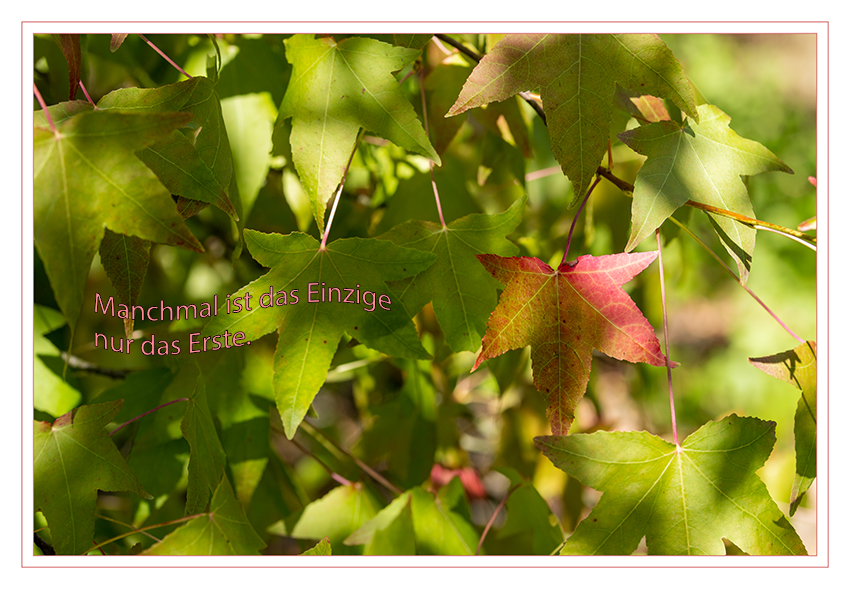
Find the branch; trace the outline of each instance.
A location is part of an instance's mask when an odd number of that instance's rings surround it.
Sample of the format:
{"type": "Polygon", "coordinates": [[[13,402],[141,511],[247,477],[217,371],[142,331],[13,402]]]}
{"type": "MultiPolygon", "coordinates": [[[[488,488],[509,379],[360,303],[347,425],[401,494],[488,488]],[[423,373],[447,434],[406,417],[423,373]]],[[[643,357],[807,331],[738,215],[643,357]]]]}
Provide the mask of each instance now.
{"type": "Polygon", "coordinates": [[[61,358],[65,361],[67,366],[79,371],[88,372],[116,379],[123,379],[135,371],[131,369],[127,369],[111,368],[99,366],[72,355],[66,352],[61,352],[61,358]]]}

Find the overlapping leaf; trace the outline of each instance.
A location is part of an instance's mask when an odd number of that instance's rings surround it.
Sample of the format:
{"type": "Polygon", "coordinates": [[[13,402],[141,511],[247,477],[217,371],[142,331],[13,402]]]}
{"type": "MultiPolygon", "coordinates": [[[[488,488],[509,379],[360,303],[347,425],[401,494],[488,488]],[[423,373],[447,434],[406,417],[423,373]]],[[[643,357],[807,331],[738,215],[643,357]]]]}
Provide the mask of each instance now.
{"type": "Polygon", "coordinates": [[[52,424],[38,421],[34,423],[34,506],[41,510],[48,522],[56,554],[83,554],[91,548],[94,534],[94,513],[98,490],[107,491],[132,491],[146,498],[150,498],[130,469],[104,428],[121,409],[121,400],[107,403],[82,406],[60,417],[52,424]]]}
{"type": "Polygon", "coordinates": [[[439,163],[440,159],[428,140],[411,104],[407,101],[392,74],[414,61],[421,51],[392,46],[372,39],[352,37],[336,42],[331,37],[315,38],[309,35],[297,35],[285,40],[287,59],[293,66],[293,73],[279,112],[279,121],[292,117],[291,145],[294,162],[312,204],[313,214],[320,230],[324,229],[324,215],[326,204],[341,180],[345,166],[355,146],[358,133],[363,128],[415,153],[428,157],[439,163]]]}
{"type": "Polygon", "coordinates": [[[497,215],[475,214],[463,217],[452,222],[445,228],[436,223],[415,220],[399,225],[380,237],[397,245],[434,253],[437,257],[433,265],[409,280],[390,285],[397,294],[412,317],[429,301],[433,301],[434,312],[452,350],[456,352],[477,350],[485,331],[487,318],[496,306],[498,285],[474,256],[487,253],[508,256],[518,253],[518,248],[505,238],[519,225],[526,200],[524,196],[503,213],[497,215]]]}
{"type": "Polygon", "coordinates": [[[287,437],[292,437],[324,381],[338,343],[345,332],[373,349],[402,358],[428,358],[427,352],[422,348],[410,316],[396,297],[392,296],[385,282],[412,276],[429,266],[435,260],[433,254],[400,247],[383,240],[357,238],[336,240],[323,249],[315,239],[305,234],[293,233],[285,236],[245,230],[245,241],[254,259],[272,270],[232,295],[231,300],[250,294],[251,310],[228,314],[223,308],[204,330],[205,335],[242,331],[249,341],[278,329],[278,342],[275,358],[274,390],[276,402],[287,437]],[[389,299],[388,309],[379,307],[380,296],[389,299]],[[263,294],[269,308],[260,307],[260,298],[263,294]],[[338,289],[326,297],[321,294],[331,288],[338,289]],[[339,302],[348,296],[349,303],[339,302]]]}
{"type": "Polygon", "coordinates": [[[166,137],[191,119],[188,113],[129,114],[95,111],[78,114],[56,123],[57,135],[48,127],[35,126],[34,133],[34,173],[35,241],[60,307],[71,325],[75,326],[83,301],[84,285],[93,257],[102,239],[105,228],[127,235],[202,251],[202,247],[180,218],[169,193],[152,172],[135,156],[135,152],[166,137]]]}
{"type": "Polygon", "coordinates": [[[164,539],[147,550],[142,554],[157,555],[257,555],[265,545],[247,519],[242,507],[235,497],[231,486],[226,476],[221,476],[221,480],[216,489],[211,502],[209,513],[192,520],[168,535],[164,539]]]}
{"type": "Polygon", "coordinates": [[[373,495],[359,483],[336,487],[321,498],[307,505],[291,532],[292,537],[303,539],[328,538],[332,545],[336,545],[336,553],[344,552],[342,541],[377,513],[380,507],[373,495]]]}
{"type": "Polygon", "coordinates": [[[790,502],[790,514],[794,515],[805,493],[809,489],[817,474],[817,349],[815,341],[809,341],[791,350],[765,357],[749,359],[751,363],[765,373],[795,386],[802,391],[795,414],[794,432],[795,436],[796,472],[792,487],[790,502]]]}
{"type": "Polygon", "coordinates": [[[214,424],[207,402],[203,379],[199,379],[195,394],[188,400],[186,411],[181,424],[181,430],[191,449],[188,471],[189,476],[186,505],[186,514],[199,513],[205,509],[211,495],[219,484],[226,460],[226,456],[214,424]]]}
{"type": "MultiPolygon", "coordinates": [[[[754,216],[748,193],[741,176],[749,176],[768,171],[781,171],[792,173],[791,169],[761,144],[739,137],[729,126],[730,118],[714,105],[703,105],[698,108],[699,122],[689,119],[681,124],[671,121],[662,121],[619,134],[621,141],[648,158],[637,175],[632,208],[632,229],[626,251],[630,251],[651,234],[679,207],[691,200],[750,217],[754,216]]],[[[755,245],[756,229],[724,216],[708,213],[725,247],[736,260],[742,282],[746,282],[755,245]]]]}
{"type": "Polygon", "coordinates": [[[57,329],[66,323],[61,313],[53,309],[39,305],[34,305],[34,360],[33,373],[34,383],[33,398],[34,408],[53,416],[63,415],[78,405],[82,398],[81,393],[77,390],[66,380],[51,369],[45,361],[49,359],[55,360],[57,366],[64,364],[60,357],[60,352],[45,335],[57,329]]]}
{"type": "Polygon", "coordinates": [[[695,432],[679,447],[646,432],[601,432],[568,436],[535,437],[535,442],[554,464],[586,485],[603,492],[602,498],[569,538],[561,554],[630,554],[636,550],[641,539],[645,537],[649,554],[686,555],[726,554],[724,537],[749,554],[772,555],[792,555],[807,554],[803,543],[771,498],[764,484],[755,473],[766,462],[775,442],[775,423],[731,415],[719,421],[708,423],[695,432]]]}
{"type": "Polygon", "coordinates": [[[448,115],[452,116],[493,101],[501,101],[522,91],[539,89],[547,122],[554,155],[573,184],[576,198],[582,195],[591,183],[607,146],[616,82],[626,88],[669,99],[691,116],[697,117],[694,98],[690,85],[679,63],[657,35],[625,34],[621,35],[510,34],[501,39],[476,67],[448,115]]]}
{"type": "Polygon", "coordinates": [[[651,326],[621,286],[645,269],[657,256],[656,251],[633,254],[618,254],[598,257],[583,256],[554,270],[539,259],[526,257],[504,258],[490,254],[477,256],[485,268],[506,287],[502,293],[497,307],[489,319],[481,350],[473,370],[486,360],[500,355],[509,350],[530,345],[534,385],[548,400],[547,415],[554,435],[567,434],[574,417],[574,411],[585,391],[590,376],[592,351],[596,349],[614,358],[663,366],[666,360],[651,326]]]}

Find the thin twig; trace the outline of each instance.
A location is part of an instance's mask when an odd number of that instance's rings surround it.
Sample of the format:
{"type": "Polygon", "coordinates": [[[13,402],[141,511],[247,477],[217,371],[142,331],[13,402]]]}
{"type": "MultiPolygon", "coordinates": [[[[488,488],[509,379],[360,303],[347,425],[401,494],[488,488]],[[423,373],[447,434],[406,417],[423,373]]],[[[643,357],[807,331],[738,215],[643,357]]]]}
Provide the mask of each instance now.
{"type": "Polygon", "coordinates": [[[88,102],[97,110],[97,107],[90,96],[82,81],[83,80],[79,80],[79,85],[83,92],[88,102]]]}
{"type": "Polygon", "coordinates": [[[138,34],[139,37],[151,47],[159,54],[170,64],[183,74],[185,76],[190,79],[193,77],[190,75],[178,65],[169,57],[144,36],[142,34],[138,34]]]}
{"type": "Polygon", "coordinates": [[[60,139],[60,135],[57,129],[47,108],[46,104],[37,87],[35,83],[33,83],[33,88],[34,94],[41,107],[42,111],[44,113],[48,123],[52,130],[56,139],[60,139]]]}
{"type": "Polygon", "coordinates": [[[522,486],[520,483],[511,487],[497,506],[494,512],[485,527],[479,540],[475,555],[479,554],[484,541],[498,514],[504,506],[513,492],[522,486]]]}
{"type": "Polygon", "coordinates": [[[798,336],[783,322],[779,318],[750,288],[743,284],[731,268],[714,252],[701,240],[681,222],[680,222],[672,216],[668,218],[672,221],[696,241],[726,270],[729,275],[733,277],[740,286],[757,302],[770,314],[773,319],[795,339],[802,344],[806,341],[798,336]]]}
{"type": "Polygon", "coordinates": [[[88,362],[67,352],[61,352],[61,356],[67,366],[75,370],[101,375],[116,379],[123,379],[135,371],[128,369],[112,368],[104,367],[88,362]]]}
{"type": "Polygon", "coordinates": [[[347,450],[322,431],[315,427],[305,421],[301,425],[304,429],[312,434],[319,434],[341,452],[350,458],[367,474],[379,483],[396,495],[401,495],[402,491],[377,472],[347,450]]]}
{"type": "Polygon", "coordinates": [[[140,533],[155,541],[159,543],[160,539],[145,531],[141,531],[134,526],[128,523],[96,513],[95,516],[99,518],[113,523],[118,524],[140,533]]]}
{"type": "Polygon", "coordinates": [[[665,285],[661,241],[660,228],[656,230],[656,235],[658,251],[659,268],[661,291],[663,319],[663,327],[665,346],[666,364],[668,388],[671,417],[672,429],[675,444],[678,448],[679,445],[672,379],[671,363],[669,345],[669,337],[665,285]]]}
{"type": "MultiPolygon", "coordinates": [[[[720,208],[690,200],[683,204],[710,213],[730,218],[742,224],[759,229],[770,231],[784,236],[799,242],[816,251],[816,238],[800,231],[753,218],[720,208]]],[[[600,166],[597,170],[597,174],[605,178],[620,189],[627,197],[632,197],[635,189],[634,185],[615,176],[608,170],[600,166]]]]}
{"type": "Polygon", "coordinates": [[[43,554],[48,556],[56,554],[55,549],[48,543],[43,539],[36,533],[34,533],[34,542],[37,547],[41,550],[43,554]]]}
{"type": "Polygon", "coordinates": [[[131,419],[124,423],[119,426],[109,434],[111,436],[125,427],[131,423],[156,411],[172,404],[183,401],[189,401],[189,398],[179,398],[160,405],[150,410],[131,419]]]}
{"type": "Polygon", "coordinates": [[[93,550],[101,549],[104,546],[137,533],[141,533],[145,531],[162,527],[173,525],[201,517],[213,515],[207,512],[187,516],[170,521],[153,524],[124,533],[97,544],[92,548],[81,554],[83,557],[93,550]]]}
{"type": "Polygon", "coordinates": [[[305,454],[310,457],[326,470],[332,479],[338,483],[345,486],[352,486],[353,483],[341,475],[340,475],[334,471],[305,447],[293,438],[294,439],[288,440],[297,447],[305,454]]]}

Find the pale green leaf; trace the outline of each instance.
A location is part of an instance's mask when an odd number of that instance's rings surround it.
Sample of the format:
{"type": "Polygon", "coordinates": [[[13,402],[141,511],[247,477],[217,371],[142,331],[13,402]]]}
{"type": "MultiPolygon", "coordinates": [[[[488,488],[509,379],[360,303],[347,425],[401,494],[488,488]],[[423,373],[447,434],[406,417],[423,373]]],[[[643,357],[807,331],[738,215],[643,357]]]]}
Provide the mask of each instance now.
{"type": "Polygon", "coordinates": [[[632,554],[636,549],[644,536],[649,554],[684,555],[721,555],[727,553],[722,539],[727,539],[749,555],[790,555],[807,554],[802,541],[771,498],[764,484],[755,473],[766,462],[775,442],[775,423],[731,415],[718,421],[706,424],[686,439],[681,448],[646,432],[604,432],[534,438],[537,445],[555,465],[584,484],[603,492],[602,497],[587,517],[580,522],[562,550],[562,554],[632,554]]]}
{"type": "Polygon", "coordinates": [[[328,538],[332,545],[338,546],[336,553],[344,552],[343,540],[374,516],[381,507],[369,491],[358,483],[336,487],[321,498],[307,505],[291,532],[292,537],[301,539],[328,538]]]}
{"type": "Polygon", "coordinates": [[[430,158],[439,164],[440,158],[430,143],[414,110],[403,94],[393,74],[415,60],[421,51],[391,46],[372,39],[353,37],[336,42],[330,37],[314,38],[309,35],[297,35],[285,40],[287,60],[293,65],[292,76],[280,109],[278,121],[292,117],[291,146],[296,168],[313,206],[313,213],[320,231],[324,229],[324,213],[327,202],[341,181],[344,169],[354,149],[360,128],[378,135],[408,150],[430,158]]]}
{"type": "Polygon", "coordinates": [[[54,358],[57,363],[63,363],[60,356],[60,352],[45,335],[57,329],[66,323],[65,319],[61,313],[53,309],[35,304],[34,309],[34,392],[34,408],[53,416],[63,415],[78,405],[82,398],[82,394],[55,372],[45,363],[44,358],[54,358]]]}

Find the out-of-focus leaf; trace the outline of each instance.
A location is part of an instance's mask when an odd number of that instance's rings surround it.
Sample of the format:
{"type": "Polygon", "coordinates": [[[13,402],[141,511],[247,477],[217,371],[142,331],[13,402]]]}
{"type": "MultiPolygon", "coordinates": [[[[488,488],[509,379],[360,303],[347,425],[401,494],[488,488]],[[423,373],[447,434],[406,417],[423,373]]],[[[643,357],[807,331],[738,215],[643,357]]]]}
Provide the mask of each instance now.
{"type": "Polygon", "coordinates": [[[396,498],[391,503],[344,540],[344,545],[365,545],[363,555],[416,555],[415,535],[413,523],[411,491],[408,491],[396,498]]]}
{"type": "Polygon", "coordinates": [[[302,553],[302,556],[332,556],[332,547],[329,538],[325,537],[316,544],[313,548],[309,549],[302,553]]]}
{"type": "Polygon", "coordinates": [[[115,34],[114,32],[111,36],[110,45],[110,51],[114,53],[122,45],[128,34],[115,34]]]}
{"type": "Polygon", "coordinates": [[[367,489],[358,483],[354,484],[336,487],[324,496],[308,505],[292,529],[291,536],[300,539],[327,538],[336,547],[335,554],[351,553],[351,549],[347,550],[342,541],[377,513],[381,506],[367,489]]]}
{"type": "Polygon", "coordinates": [[[81,57],[80,34],[55,34],[54,36],[64,55],[68,64],[69,76],[69,96],[68,100],[74,100],[80,80],[82,64],[81,57]]]}
{"type": "Polygon", "coordinates": [[[200,378],[193,397],[189,399],[184,417],[181,423],[181,430],[191,449],[189,464],[189,482],[186,505],[186,513],[191,515],[204,510],[213,491],[218,487],[226,460],[226,456],[207,405],[204,381],[200,378]]]}
{"type": "Polygon", "coordinates": [[[82,398],[82,394],[46,365],[43,358],[48,357],[54,358],[61,363],[60,352],[45,335],[57,329],[67,322],[61,313],[53,309],[35,304],[34,309],[34,392],[34,408],[54,416],[63,415],[78,405],[82,398]]]}

